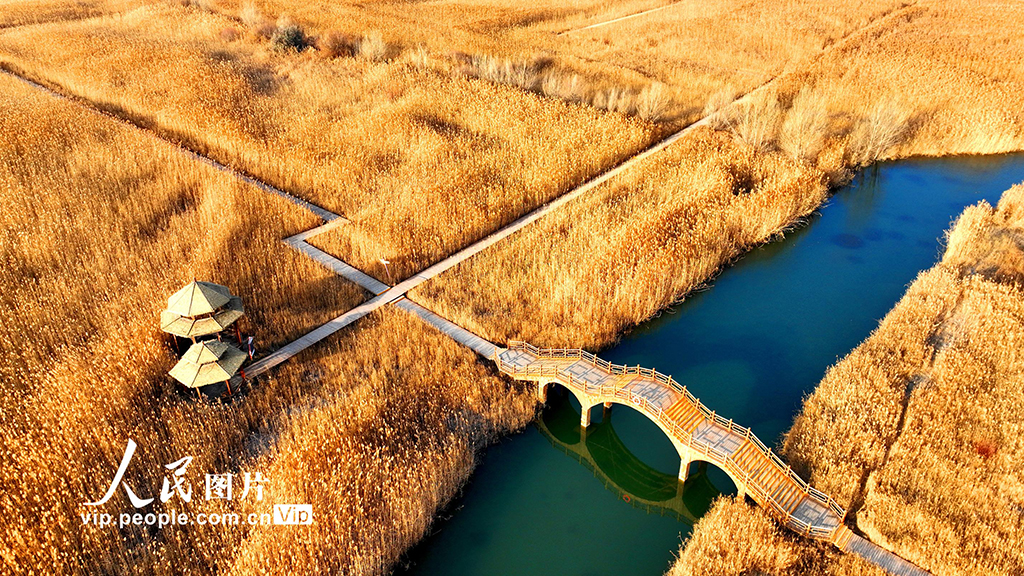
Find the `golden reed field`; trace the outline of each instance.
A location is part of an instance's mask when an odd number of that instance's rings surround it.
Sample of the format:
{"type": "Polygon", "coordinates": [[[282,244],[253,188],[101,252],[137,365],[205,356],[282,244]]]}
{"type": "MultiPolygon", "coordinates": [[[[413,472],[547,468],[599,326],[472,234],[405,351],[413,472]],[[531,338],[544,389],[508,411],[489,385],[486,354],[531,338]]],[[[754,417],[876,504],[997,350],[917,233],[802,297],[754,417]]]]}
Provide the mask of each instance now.
{"type": "Polygon", "coordinates": [[[261,26],[277,26],[258,17],[252,29],[232,17],[191,7],[157,3],[109,17],[23,28],[0,34],[0,60],[62,91],[85,98],[348,218],[353,224],[338,229],[332,246],[352,264],[383,276],[377,260],[390,259],[395,277],[406,277],[524,213],[648,143],[658,128],[649,122],[593,110],[446,71],[428,58],[416,59],[413,47],[385,46],[380,56],[326,58],[274,48],[257,34],[261,26]]]}
{"type": "MultiPolygon", "coordinates": [[[[870,337],[830,370],[804,406],[784,441],[783,456],[816,486],[834,496],[852,512],[846,520],[875,541],[937,575],[974,574],[1002,575],[1019,573],[1024,566],[1022,531],[1024,503],[1024,477],[1019,464],[1024,456],[1018,433],[1024,425],[1024,407],[1020,403],[1024,348],[1024,184],[1006,191],[996,208],[983,203],[966,209],[948,234],[945,255],[935,267],[922,273],[870,337]]],[[[780,574],[818,574],[822,564],[805,560],[822,553],[817,547],[781,534],[774,525],[746,532],[735,550],[722,554],[720,536],[738,525],[765,524],[764,514],[743,504],[721,501],[702,519],[670,574],[744,574],[756,570],[780,574]]],[[[826,554],[829,573],[850,574],[839,554],[826,554]]]]}
{"type": "MultiPolygon", "coordinates": [[[[0,7],[0,66],[344,215],[350,221],[312,242],[386,282],[379,260],[389,259],[394,280],[409,276],[580,184],[702,116],[714,117],[668,148],[416,291],[412,297],[487,338],[598,349],[704,284],[743,252],[798,226],[859,168],[888,157],[1017,151],[1024,147],[1024,49],[1017,27],[1023,8],[1009,3],[769,0],[742,3],[684,1],[652,14],[589,30],[579,28],[668,3],[651,1],[557,3],[485,0],[391,3],[16,0],[0,7]],[[761,86],[755,97],[733,105],[734,98],[761,86]]],[[[154,327],[165,297],[193,277],[227,284],[246,301],[247,323],[265,353],[361,302],[366,294],[280,244],[280,238],[318,225],[315,218],[112,119],[91,114],[0,77],[0,194],[4,196],[0,316],[0,530],[0,557],[8,570],[37,574],[109,571],[263,574],[304,567],[322,573],[385,574],[468,479],[481,446],[526,425],[536,409],[532,394],[498,375],[468,351],[403,313],[382,310],[287,363],[234,403],[197,403],[164,376],[174,354],[154,327]],[[191,454],[198,470],[260,470],[275,479],[275,495],[335,512],[303,532],[192,526],[168,532],[81,530],[78,505],[117,467],[128,436],[139,442],[128,482],[158,486],[166,463],[191,454]]],[[[1014,387],[1018,361],[1020,189],[1014,189],[997,208],[971,208],[952,233],[944,262],[921,277],[876,333],[829,373],[786,439],[786,457],[854,511],[857,529],[935,573],[1002,573],[1019,564],[1020,502],[1014,387]],[[873,415],[851,408],[861,398],[877,400],[873,415]],[[828,484],[837,468],[861,482],[828,484]],[[952,395],[954,369],[972,377],[952,395]],[[869,374],[849,387],[844,369],[869,374]],[[814,432],[828,439],[821,447],[802,439],[814,432]]],[[[821,564],[838,574],[878,573],[835,553],[794,539],[757,510],[723,500],[701,521],[671,574],[816,573],[821,564]],[[744,539],[724,544],[714,533],[743,525],[744,539]]],[[[265,512],[257,506],[202,503],[220,512],[265,512]]]]}
{"type": "MultiPolygon", "coordinates": [[[[522,427],[534,414],[533,398],[497,378],[458,345],[400,312],[381,313],[354,333],[264,381],[241,401],[222,405],[194,402],[164,375],[174,356],[153,327],[165,297],[194,276],[225,282],[245,298],[248,320],[262,347],[278,345],[362,299],[358,290],[287,249],[278,239],[316,223],[288,203],[249,188],[130,128],[38,93],[3,76],[0,123],[5,153],[0,169],[5,211],[2,334],[3,354],[0,429],[4,430],[0,471],[3,510],[5,538],[0,554],[6,568],[35,574],[122,570],[131,565],[140,573],[178,573],[183,563],[211,571],[250,574],[284,571],[295,562],[336,572],[382,573],[425,531],[434,510],[450,499],[471,470],[477,448],[496,436],[522,427]],[[134,457],[129,480],[133,486],[158,486],[166,463],[191,454],[198,469],[257,468],[273,479],[276,496],[298,493],[307,502],[336,513],[286,542],[273,530],[246,532],[191,525],[154,538],[143,529],[83,530],[77,515],[83,495],[95,493],[121,460],[126,437],[143,447],[134,457]],[[406,482],[381,482],[400,475],[406,482]],[[281,557],[279,545],[293,554],[281,557]]],[[[212,510],[225,513],[236,509],[196,499],[174,511],[212,510]]]]}
{"type": "Polygon", "coordinates": [[[135,462],[155,475],[178,452],[223,460],[231,458],[230,449],[272,416],[272,406],[288,402],[289,393],[282,390],[234,409],[191,402],[164,375],[175,357],[169,345],[154,328],[167,296],[196,276],[229,284],[247,305],[246,333],[255,335],[262,349],[284,343],[362,299],[362,291],[285,248],[280,236],[310,227],[317,221],[283,200],[259,192],[129,128],[34,91],[5,76],[0,78],[0,192],[4,203],[0,311],[0,384],[0,429],[4,430],[0,478],[6,535],[2,557],[7,567],[37,573],[70,571],[80,560],[95,559],[99,566],[123,565],[135,544],[81,530],[77,513],[82,495],[98,489],[93,478],[106,478],[118,465],[128,436],[151,448],[135,462]],[[224,444],[224,452],[206,451],[210,436],[224,444]]]}
{"type": "MultiPolygon", "coordinates": [[[[759,98],[724,115],[707,130],[694,131],[682,141],[519,236],[419,288],[413,297],[496,340],[520,339],[557,346],[605,346],[623,330],[647,318],[706,282],[724,265],[750,247],[776,237],[797,224],[826,200],[830,187],[843,182],[858,167],[879,159],[921,154],[993,153],[1024,149],[1024,45],[998,25],[1004,15],[990,6],[987,20],[971,15],[971,3],[910,6],[869,24],[866,29],[831,47],[805,68],[781,74],[759,98]],[[958,34],[949,38],[944,31],[956,27],[958,34]]],[[[706,111],[715,110],[723,100],[713,95],[706,111]]]]}

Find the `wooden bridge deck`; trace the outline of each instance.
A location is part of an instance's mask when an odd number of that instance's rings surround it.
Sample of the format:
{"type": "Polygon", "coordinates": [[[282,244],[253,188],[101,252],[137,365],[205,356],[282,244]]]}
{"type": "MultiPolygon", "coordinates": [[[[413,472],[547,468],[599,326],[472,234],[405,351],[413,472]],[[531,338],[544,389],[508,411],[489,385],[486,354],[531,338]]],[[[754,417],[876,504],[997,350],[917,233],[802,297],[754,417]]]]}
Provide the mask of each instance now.
{"type": "Polygon", "coordinates": [[[809,486],[747,429],[721,417],[706,407],[670,377],[647,369],[614,365],[581,350],[541,350],[524,343],[513,342],[508,349],[497,352],[494,357],[501,371],[515,378],[544,384],[554,382],[564,385],[578,397],[585,410],[600,403],[615,402],[631,405],[654,421],[670,438],[680,451],[684,467],[692,460],[708,461],[725,470],[733,479],[741,494],[745,493],[794,531],[816,539],[834,542],[850,533],[841,523],[846,512],[833,499],[809,486]]]}

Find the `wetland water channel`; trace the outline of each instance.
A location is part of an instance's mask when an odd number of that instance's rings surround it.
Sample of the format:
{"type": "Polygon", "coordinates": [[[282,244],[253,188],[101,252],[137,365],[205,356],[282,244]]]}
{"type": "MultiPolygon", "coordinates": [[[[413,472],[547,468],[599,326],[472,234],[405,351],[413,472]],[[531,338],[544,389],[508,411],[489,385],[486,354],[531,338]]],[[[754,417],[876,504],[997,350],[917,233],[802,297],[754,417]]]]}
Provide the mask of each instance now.
{"type": "MultiPolygon", "coordinates": [[[[828,367],[859,344],[898,300],[918,273],[934,264],[941,254],[943,233],[964,208],[983,199],[994,205],[1004,190],[1024,180],[1024,154],[982,158],[918,159],[882,164],[839,191],[809,224],[780,241],[755,249],[715,279],[713,286],[632,331],[600,356],[613,362],[654,368],[671,375],[717,412],[753,429],[767,445],[775,445],[798,411],[802,396],[812,391],[828,367]]],[[[595,407],[591,427],[581,436],[578,404],[555,385],[544,413],[525,431],[488,448],[465,491],[434,526],[432,534],[410,552],[398,572],[422,575],[660,575],[668,568],[682,540],[718,493],[735,493],[735,488],[723,471],[694,464],[683,491],[677,490],[678,455],[665,435],[641,414],[618,404],[609,413],[595,407]]]]}

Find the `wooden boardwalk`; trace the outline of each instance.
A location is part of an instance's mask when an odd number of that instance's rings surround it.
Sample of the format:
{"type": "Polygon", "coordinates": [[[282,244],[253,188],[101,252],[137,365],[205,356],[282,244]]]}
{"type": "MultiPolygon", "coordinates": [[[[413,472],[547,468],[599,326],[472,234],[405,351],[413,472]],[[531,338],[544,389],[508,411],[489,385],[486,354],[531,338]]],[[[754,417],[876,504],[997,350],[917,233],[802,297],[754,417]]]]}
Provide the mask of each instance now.
{"type": "Polygon", "coordinates": [[[850,532],[848,538],[844,538],[842,542],[836,543],[844,551],[856,555],[896,576],[930,576],[930,573],[924,570],[895,554],[886,550],[867,540],[850,532]]]}
{"type": "Polygon", "coordinates": [[[846,511],[830,497],[808,485],[748,429],[718,415],[704,405],[670,377],[649,369],[614,365],[578,349],[539,349],[522,342],[512,342],[510,347],[495,354],[494,359],[501,371],[516,379],[534,382],[538,387],[538,396],[544,400],[549,385],[555,382],[564,386],[579,400],[582,407],[582,426],[589,426],[590,410],[593,406],[615,403],[628,405],[644,414],[663,430],[676,448],[681,458],[679,478],[686,481],[689,464],[694,461],[710,462],[725,471],[735,483],[740,497],[749,496],[787,527],[804,536],[833,543],[850,532],[842,523],[846,511]]]}

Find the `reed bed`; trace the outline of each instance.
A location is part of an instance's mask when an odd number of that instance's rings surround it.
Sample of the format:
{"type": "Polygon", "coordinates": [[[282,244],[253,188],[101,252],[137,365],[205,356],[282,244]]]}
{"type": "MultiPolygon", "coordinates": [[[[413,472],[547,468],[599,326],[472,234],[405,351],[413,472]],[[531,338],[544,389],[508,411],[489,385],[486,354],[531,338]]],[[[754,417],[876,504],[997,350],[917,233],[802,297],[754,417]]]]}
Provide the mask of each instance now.
{"type": "Polygon", "coordinates": [[[834,140],[815,166],[792,160],[781,152],[763,153],[723,132],[701,128],[628,172],[496,246],[416,289],[413,298],[496,343],[519,339],[546,346],[597,348],[608,345],[624,330],[653,315],[709,280],[719,269],[751,247],[774,238],[815,210],[828,195],[827,174],[838,160],[841,168],[843,152],[834,140]]]}
{"type": "Polygon", "coordinates": [[[0,14],[0,29],[17,26],[21,26],[51,22],[77,20],[120,11],[135,7],[141,3],[137,0],[82,0],[74,2],[68,2],[61,0],[8,0],[4,5],[3,10],[0,14]]]}
{"type": "Polygon", "coordinates": [[[846,555],[829,545],[806,540],[788,531],[762,510],[731,498],[723,497],[715,502],[709,512],[699,520],[689,538],[684,543],[676,560],[666,576],[701,576],[711,574],[718,576],[737,576],[755,574],[770,574],[776,576],[815,576],[822,574],[837,576],[884,576],[887,572],[851,555],[846,555]]]}
{"type": "Polygon", "coordinates": [[[889,110],[878,110],[874,114],[893,114],[904,120],[911,136],[902,140],[893,152],[895,156],[1004,153],[1024,149],[1024,66],[1024,46],[1015,27],[1004,24],[1024,18],[1024,6],[1011,3],[984,3],[956,0],[949,2],[921,2],[905,9],[900,17],[886,21],[858,39],[825,55],[808,68],[804,81],[810,81],[836,103],[835,113],[859,117],[879,103],[889,110]]]}
{"type": "Polygon", "coordinates": [[[191,8],[153,5],[113,18],[100,18],[67,25],[34,27],[0,34],[0,58],[30,74],[180,140],[201,151],[348,217],[353,224],[338,229],[332,251],[354,264],[371,270],[381,257],[393,261],[392,275],[405,277],[521,215],[644,146],[653,138],[656,128],[648,122],[612,114],[415,64],[412,58],[319,58],[310,51],[276,50],[247,34],[226,42],[219,31],[238,22],[221,14],[191,8]]]}
{"type": "Polygon", "coordinates": [[[9,572],[32,573],[113,572],[138,563],[139,572],[181,558],[170,552],[159,561],[165,546],[143,532],[90,529],[79,520],[80,504],[96,499],[115,470],[130,436],[143,448],[134,461],[129,480],[133,486],[158,486],[163,465],[190,453],[203,462],[231,462],[232,451],[264,417],[259,410],[287,400],[287,393],[231,412],[225,407],[192,402],[165,375],[175,360],[170,344],[158,329],[159,312],[170,294],[195,277],[223,283],[243,298],[248,314],[242,325],[263,350],[292,338],[361,301],[363,292],[282,245],[281,236],[314,226],[317,220],[282,199],[271,197],[110,119],[88,113],[4,76],[0,78],[0,196],[5,207],[0,217],[0,243],[4,264],[0,272],[0,473],[0,525],[6,535],[0,548],[0,560],[9,572]]]}
{"type": "Polygon", "coordinates": [[[863,344],[830,370],[814,394],[808,398],[785,442],[784,450],[791,463],[810,474],[814,484],[852,508],[855,525],[876,541],[936,574],[1010,574],[1024,569],[1021,534],[1021,463],[1024,459],[1016,433],[1024,423],[1024,410],[1019,402],[1024,334],[1020,321],[1024,311],[1024,185],[1007,191],[996,208],[983,203],[966,210],[949,233],[945,255],[937,267],[922,273],[877,329],[863,344]]]}
{"type": "MultiPolygon", "coordinates": [[[[281,573],[299,566],[319,572],[368,575],[388,573],[404,551],[426,534],[438,509],[450,501],[475,467],[478,449],[499,437],[524,427],[535,415],[536,404],[530,387],[504,379],[460,345],[410,315],[392,309],[375,313],[357,332],[331,342],[323,349],[305,356],[306,363],[289,365],[278,377],[285,383],[301,380],[314,364],[322,384],[316,402],[282,416],[273,444],[255,465],[274,479],[274,497],[280,501],[312,503],[319,516],[313,526],[298,530],[282,530],[269,525],[247,533],[226,573],[239,575],[281,573]]],[[[269,504],[251,510],[267,513],[269,504]]]]}
{"type": "MultiPolygon", "coordinates": [[[[449,501],[474,466],[476,450],[499,435],[520,428],[532,418],[535,404],[531,392],[503,380],[462,347],[403,312],[379,312],[268,377],[234,403],[199,402],[164,374],[176,359],[155,325],[166,296],[193,276],[223,282],[245,298],[249,326],[264,347],[283,342],[359,301],[361,292],[285,247],[279,237],[315,225],[315,219],[280,199],[264,195],[125,126],[37,92],[7,77],[0,79],[0,192],[8,209],[1,217],[5,268],[0,276],[0,345],[2,349],[0,411],[0,527],[8,535],[0,546],[0,564],[18,573],[179,573],[185,565],[194,573],[263,573],[301,566],[357,574],[381,574],[426,530],[436,509],[449,501]],[[139,445],[125,480],[141,497],[156,496],[168,463],[192,455],[188,476],[194,492],[189,504],[177,498],[142,510],[179,513],[248,513],[250,503],[203,500],[202,473],[260,471],[267,479],[265,504],[302,501],[314,505],[318,522],[305,533],[192,524],[158,530],[84,526],[78,514],[105,489],[131,437],[139,445]]],[[[97,512],[134,512],[121,491],[97,512]]]]}

